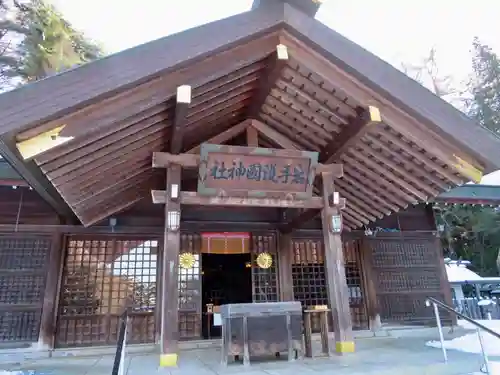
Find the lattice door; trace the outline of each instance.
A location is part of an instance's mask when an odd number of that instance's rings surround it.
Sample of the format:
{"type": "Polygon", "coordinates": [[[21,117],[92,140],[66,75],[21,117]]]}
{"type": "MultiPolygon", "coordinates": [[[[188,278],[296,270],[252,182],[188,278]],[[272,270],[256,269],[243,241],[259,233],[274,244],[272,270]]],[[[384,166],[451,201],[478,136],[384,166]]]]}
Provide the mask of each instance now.
{"type": "Polygon", "coordinates": [[[69,238],[67,242],[66,256],[64,261],[56,339],[56,346],[67,347],[97,345],[115,345],[117,340],[119,318],[125,308],[129,308],[131,319],[128,339],[128,343],[149,343],[155,341],[155,318],[158,253],[159,242],[155,239],[146,239],[110,238],[69,238]]]}
{"type": "Polygon", "coordinates": [[[403,238],[397,237],[367,239],[369,245],[374,281],[381,310],[381,320],[408,323],[428,323],[433,322],[433,311],[425,306],[425,299],[429,296],[443,300],[444,296],[442,292],[442,274],[441,264],[438,258],[440,251],[436,248],[438,244],[435,237],[429,234],[425,236],[411,237],[407,236],[403,238]]]}
{"type": "Polygon", "coordinates": [[[189,268],[185,268],[179,267],[179,277],[178,281],[179,295],[179,339],[191,339],[201,337],[202,309],[202,305],[201,256],[201,250],[202,242],[200,234],[181,234],[181,246],[180,253],[190,253],[194,255],[195,259],[193,267],[189,268]]]}
{"type": "Polygon", "coordinates": [[[268,233],[264,234],[252,234],[252,252],[251,256],[252,262],[252,292],[253,302],[275,302],[279,300],[279,295],[277,277],[277,244],[276,235],[273,233],[268,233]],[[263,253],[269,253],[272,258],[272,265],[268,268],[260,268],[257,264],[257,257],[263,253]]]}
{"type": "Polygon", "coordinates": [[[0,342],[9,343],[36,342],[38,339],[49,256],[51,239],[42,237],[33,237],[25,234],[21,237],[8,235],[0,236],[0,342]]]}

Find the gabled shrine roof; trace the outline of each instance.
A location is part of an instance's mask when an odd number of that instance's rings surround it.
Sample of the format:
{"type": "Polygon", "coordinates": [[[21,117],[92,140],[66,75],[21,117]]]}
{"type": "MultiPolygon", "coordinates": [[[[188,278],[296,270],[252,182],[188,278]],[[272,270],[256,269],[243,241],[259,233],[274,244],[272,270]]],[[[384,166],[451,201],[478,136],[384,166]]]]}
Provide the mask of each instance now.
{"type": "MultiPolygon", "coordinates": [[[[261,125],[259,146],[281,148],[285,137],[297,148],[319,152],[321,161],[343,163],[345,175],[336,186],[348,202],[344,215],[348,227],[353,229],[412,204],[432,199],[440,193],[500,167],[500,142],[496,135],[474,123],[463,114],[390,65],[289,4],[278,1],[268,5],[157,40],[107,57],[0,95],[0,152],[35,190],[44,192],[45,199],[61,212],[70,207],[83,224],[91,225],[144,199],[150,199],[150,190],[163,184],[163,172],[151,169],[151,152],[170,150],[175,118],[175,95],[178,86],[189,85],[192,89],[192,98],[182,132],[180,151],[186,152],[219,134],[230,134],[218,138],[222,144],[243,132],[242,121],[249,118],[258,120],[261,125]],[[71,139],[24,161],[15,143],[54,135],[71,139]],[[379,108],[382,121],[369,129],[363,129],[359,122],[370,106],[379,108]],[[276,64],[276,45],[286,45],[289,57],[285,65],[276,64]]],[[[185,186],[197,175],[185,173],[185,186]]]]}

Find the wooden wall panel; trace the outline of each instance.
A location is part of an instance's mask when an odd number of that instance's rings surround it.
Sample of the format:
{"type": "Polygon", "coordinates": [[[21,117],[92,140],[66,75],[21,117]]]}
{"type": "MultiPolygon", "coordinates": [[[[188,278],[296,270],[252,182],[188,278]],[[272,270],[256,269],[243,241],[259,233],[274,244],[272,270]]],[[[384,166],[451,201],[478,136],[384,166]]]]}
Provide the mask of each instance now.
{"type": "Polygon", "coordinates": [[[423,234],[380,234],[376,237],[366,238],[367,251],[371,251],[372,271],[382,322],[392,322],[406,324],[433,324],[435,320],[432,309],[425,306],[425,297],[433,297],[446,301],[448,297],[446,291],[449,286],[443,275],[444,270],[441,257],[440,244],[437,237],[431,233],[423,234]]]}
{"type": "Polygon", "coordinates": [[[54,211],[35,191],[25,187],[19,187],[15,190],[10,186],[0,186],[0,224],[38,224],[42,225],[59,224],[58,216],[54,211]]]}

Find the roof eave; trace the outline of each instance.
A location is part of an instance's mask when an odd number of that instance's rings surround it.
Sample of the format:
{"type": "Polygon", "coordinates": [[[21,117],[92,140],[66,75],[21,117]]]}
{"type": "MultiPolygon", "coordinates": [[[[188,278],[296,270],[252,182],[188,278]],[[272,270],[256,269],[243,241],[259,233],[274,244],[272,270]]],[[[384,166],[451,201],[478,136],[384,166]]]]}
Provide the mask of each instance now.
{"type": "Polygon", "coordinates": [[[423,86],[378,57],[316,20],[305,16],[291,6],[285,5],[285,22],[287,30],[296,37],[311,44],[317,51],[342,69],[363,82],[371,89],[378,92],[411,116],[429,127],[432,131],[453,141],[461,149],[467,150],[473,156],[485,167],[483,171],[485,174],[500,169],[500,137],[476,123],[450,104],[435,95],[423,86]],[[370,64],[366,63],[369,58],[370,64]]]}
{"type": "Polygon", "coordinates": [[[72,111],[78,110],[90,104],[97,99],[104,99],[126,89],[172,71],[180,69],[196,60],[200,60],[220,50],[228,48],[251,38],[266,34],[281,27],[284,21],[284,4],[277,3],[273,6],[254,10],[203,25],[138,46],[21,87],[10,92],[0,95],[0,112],[3,116],[0,120],[0,134],[12,136],[35,125],[59,118],[72,111]],[[81,84],[82,76],[87,77],[84,88],[81,84]],[[59,94],[56,98],[53,93],[59,94]]]}

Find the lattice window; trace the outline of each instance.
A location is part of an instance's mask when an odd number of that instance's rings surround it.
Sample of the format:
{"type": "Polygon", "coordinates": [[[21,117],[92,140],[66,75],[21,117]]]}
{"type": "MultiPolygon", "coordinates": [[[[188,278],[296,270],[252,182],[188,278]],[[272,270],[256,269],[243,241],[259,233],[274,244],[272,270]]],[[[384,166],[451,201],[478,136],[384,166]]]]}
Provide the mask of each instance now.
{"type": "Polygon", "coordinates": [[[292,273],[293,285],[294,299],[301,302],[304,307],[319,305],[327,305],[328,303],[324,265],[324,261],[322,241],[318,240],[294,240],[293,243],[292,273]]]}
{"type": "Polygon", "coordinates": [[[32,237],[25,235],[23,237],[5,236],[0,236],[0,304],[4,306],[0,308],[0,341],[7,342],[36,342],[38,338],[46,278],[46,270],[51,244],[51,239],[32,237]]]}
{"type": "Polygon", "coordinates": [[[155,323],[154,312],[156,305],[157,262],[158,240],[101,239],[69,239],[64,263],[57,338],[57,345],[62,346],[72,346],[116,343],[119,317],[125,308],[129,308],[131,319],[130,335],[127,340],[131,343],[155,342],[155,323]]]}
{"type": "Polygon", "coordinates": [[[278,301],[277,271],[276,237],[274,233],[259,235],[261,234],[252,234],[252,281],[253,287],[252,292],[253,302],[274,302],[278,301]],[[273,261],[271,267],[266,269],[258,267],[256,261],[259,254],[268,252],[272,257],[273,261]]]}
{"type": "MultiPolygon", "coordinates": [[[[327,290],[327,285],[324,261],[324,250],[323,241],[318,239],[296,239],[292,241],[293,247],[292,274],[294,299],[300,301],[303,306],[329,305],[327,290]]],[[[368,321],[365,302],[363,296],[363,287],[358,244],[353,241],[345,244],[343,248],[345,265],[346,278],[349,296],[349,302],[354,329],[364,329],[368,327],[368,321]]],[[[319,331],[319,323],[317,316],[313,315],[312,322],[313,331],[319,331]]]]}
{"type": "Polygon", "coordinates": [[[201,249],[202,243],[201,236],[197,234],[181,234],[181,244],[180,253],[190,253],[194,255],[195,261],[193,267],[188,269],[179,267],[178,285],[179,295],[179,337],[182,339],[197,338],[201,336],[201,285],[201,249]]]}

